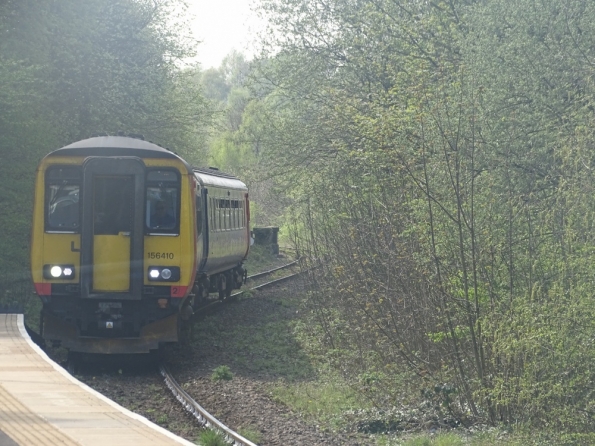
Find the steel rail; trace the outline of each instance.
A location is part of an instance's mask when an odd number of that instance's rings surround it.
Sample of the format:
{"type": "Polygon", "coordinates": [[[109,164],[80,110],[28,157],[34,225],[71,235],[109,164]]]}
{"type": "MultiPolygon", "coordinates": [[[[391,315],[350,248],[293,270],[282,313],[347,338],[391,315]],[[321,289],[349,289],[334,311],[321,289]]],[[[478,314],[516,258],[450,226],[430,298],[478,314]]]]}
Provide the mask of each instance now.
{"type": "MultiPolygon", "coordinates": [[[[178,401],[182,404],[184,408],[196,418],[202,426],[215,429],[219,431],[224,435],[225,439],[235,446],[258,446],[230,429],[214,417],[188,395],[175,380],[165,365],[161,363],[160,368],[160,372],[164,379],[167,386],[172,392],[178,401]]],[[[253,287],[249,290],[255,290],[267,287],[294,278],[302,273],[295,273],[253,287]]],[[[220,301],[216,301],[208,305],[209,307],[224,303],[220,301]]],[[[232,295],[231,297],[237,297],[246,291],[241,291],[232,295]]],[[[274,269],[273,271],[285,268],[289,265],[283,267],[274,269]]],[[[265,274],[271,273],[267,271],[265,274]]],[[[294,265],[297,261],[292,263],[294,265]]]]}
{"type": "Polygon", "coordinates": [[[230,296],[231,298],[235,298],[247,292],[261,289],[270,286],[281,283],[285,281],[300,275],[303,272],[294,273],[274,280],[257,285],[247,290],[238,291],[230,296]]]}
{"type": "Polygon", "coordinates": [[[202,426],[217,430],[223,434],[226,440],[236,446],[258,446],[251,442],[229,428],[219,421],[195,401],[187,392],[183,390],[170,373],[165,365],[160,365],[160,371],[164,379],[167,386],[172,392],[176,398],[184,407],[184,408],[196,418],[202,426]]]}
{"type": "Polygon", "coordinates": [[[274,273],[274,272],[288,268],[296,264],[301,260],[297,258],[297,260],[273,269],[255,274],[247,277],[247,280],[251,280],[274,273]]]}

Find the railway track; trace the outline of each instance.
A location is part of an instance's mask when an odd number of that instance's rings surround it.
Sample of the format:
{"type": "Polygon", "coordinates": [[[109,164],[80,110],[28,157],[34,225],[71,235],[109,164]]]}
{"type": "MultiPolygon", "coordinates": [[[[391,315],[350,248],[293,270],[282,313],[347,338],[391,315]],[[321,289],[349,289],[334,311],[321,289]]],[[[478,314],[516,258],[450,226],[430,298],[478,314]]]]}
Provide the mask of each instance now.
{"type": "MultiPolygon", "coordinates": [[[[166,385],[184,408],[188,412],[196,418],[201,426],[219,431],[229,443],[235,446],[257,446],[256,444],[245,438],[225,425],[213,416],[190,396],[177,382],[165,364],[160,364],[159,369],[166,385]]],[[[285,282],[299,275],[300,272],[294,273],[259,284],[250,288],[250,291],[257,290],[285,282]]],[[[279,271],[298,265],[299,259],[285,265],[247,277],[248,282],[260,278],[269,276],[279,271]]],[[[217,301],[200,308],[202,312],[206,311],[225,302],[217,301]]],[[[232,294],[231,298],[241,295],[247,291],[242,291],[232,294]]]]}
{"type": "MultiPolygon", "coordinates": [[[[302,273],[300,272],[288,274],[282,277],[276,278],[272,280],[252,286],[247,290],[242,290],[231,294],[231,296],[223,300],[218,299],[209,301],[199,307],[194,309],[194,313],[189,323],[194,323],[196,317],[206,314],[223,304],[234,300],[248,292],[258,290],[266,287],[275,285],[291,279],[302,273]]],[[[246,283],[250,283],[276,273],[299,265],[300,260],[299,259],[286,264],[263,272],[257,273],[246,278],[246,283]]]]}
{"type": "Polygon", "coordinates": [[[243,437],[223,424],[201,406],[178,384],[165,365],[160,365],[160,372],[164,379],[167,386],[172,392],[176,398],[188,412],[194,416],[202,426],[217,430],[222,433],[225,439],[232,444],[236,446],[257,446],[256,444],[243,437]]]}

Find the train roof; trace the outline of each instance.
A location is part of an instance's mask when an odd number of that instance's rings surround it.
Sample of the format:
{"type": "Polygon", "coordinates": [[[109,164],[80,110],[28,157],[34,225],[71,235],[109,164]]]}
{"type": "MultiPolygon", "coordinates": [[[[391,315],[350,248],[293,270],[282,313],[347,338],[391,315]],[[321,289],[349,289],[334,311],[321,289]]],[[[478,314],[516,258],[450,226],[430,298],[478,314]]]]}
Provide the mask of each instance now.
{"type": "Polygon", "coordinates": [[[195,176],[202,186],[209,186],[248,191],[247,187],[243,182],[233,175],[225,173],[215,169],[209,168],[193,168],[194,174],[195,176]]]}
{"type": "Polygon", "coordinates": [[[154,143],[139,138],[120,136],[98,136],[78,141],[53,151],[47,157],[58,156],[136,156],[142,158],[165,158],[181,160],[185,164],[191,173],[192,167],[184,160],[179,156],[173,152],[154,143]]]}
{"type": "Polygon", "coordinates": [[[140,138],[127,136],[97,136],[78,141],[53,151],[46,157],[63,156],[136,156],[142,158],[162,158],[177,159],[183,162],[187,168],[189,173],[193,173],[201,185],[243,190],[248,190],[243,182],[233,175],[225,173],[213,168],[203,168],[193,167],[175,153],[154,143],[140,138]]]}

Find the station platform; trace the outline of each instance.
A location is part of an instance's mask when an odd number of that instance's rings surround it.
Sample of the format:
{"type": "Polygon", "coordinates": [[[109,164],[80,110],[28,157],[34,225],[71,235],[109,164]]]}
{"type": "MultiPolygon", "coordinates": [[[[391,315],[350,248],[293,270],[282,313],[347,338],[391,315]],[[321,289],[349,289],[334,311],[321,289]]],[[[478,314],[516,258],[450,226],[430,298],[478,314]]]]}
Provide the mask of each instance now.
{"type": "Polygon", "coordinates": [[[193,444],[152,423],[145,418],[120,406],[76,379],[55,363],[30,338],[25,329],[23,314],[0,314],[0,446],[57,445],[106,446],[127,445],[189,445],[193,444]]]}

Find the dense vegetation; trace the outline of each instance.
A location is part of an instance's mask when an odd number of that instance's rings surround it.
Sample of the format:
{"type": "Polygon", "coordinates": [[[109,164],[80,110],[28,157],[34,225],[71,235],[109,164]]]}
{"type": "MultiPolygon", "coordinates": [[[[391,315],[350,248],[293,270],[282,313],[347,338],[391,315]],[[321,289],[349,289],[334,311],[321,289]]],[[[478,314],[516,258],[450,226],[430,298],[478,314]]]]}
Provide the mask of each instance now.
{"type": "Polygon", "coordinates": [[[219,70],[180,69],[178,62],[192,53],[173,15],[175,0],[120,0],[58,1],[6,0],[0,3],[0,179],[1,269],[26,274],[33,167],[49,150],[97,132],[133,132],[175,148],[194,161],[207,159],[249,181],[257,224],[281,224],[289,241],[324,268],[311,273],[310,320],[299,333],[306,346],[380,408],[425,403],[451,423],[522,424],[561,433],[569,442],[594,442],[595,304],[593,297],[595,243],[594,118],[595,3],[587,0],[442,0],[260,0],[260,10],[269,22],[261,57],[250,63],[237,53],[230,55],[219,70]]]}
{"type": "Polygon", "coordinates": [[[262,59],[252,65],[253,90],[240,124],[230,135],[251,149],[260,171],[290,205],[284,216],[285,232],[312,259],[325,259],[322,270],[312,274],[310,348],[362,389],[379,407],[399,406],[418,391],[429,404],[440,408],[443,418],[462,422],[515,423],[559,431],[571,441],[593,441],[595,407],[593,403],[595,305],[592,297],[595,202],[594,196],[593,65],[595,54],[595,3],[582,0],[450,0],[435,2],[379,0],[264,0],[260,5],[271,26],[262,59]]]}

